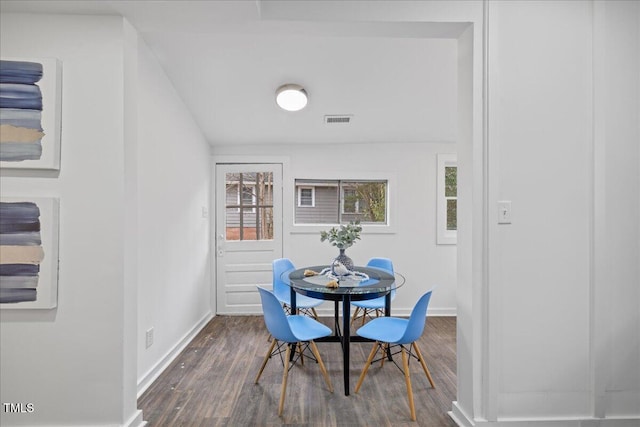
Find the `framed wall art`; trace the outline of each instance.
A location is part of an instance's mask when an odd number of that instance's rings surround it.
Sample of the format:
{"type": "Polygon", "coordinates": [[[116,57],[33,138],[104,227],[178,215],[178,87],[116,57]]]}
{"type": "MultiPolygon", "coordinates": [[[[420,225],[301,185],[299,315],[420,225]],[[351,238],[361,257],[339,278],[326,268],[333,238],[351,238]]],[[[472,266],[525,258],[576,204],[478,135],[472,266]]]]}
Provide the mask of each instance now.
{"type": "Polygon", "coordinates": [[[50,309],[57,307],[58,273],[58,249],[59,203],[57,198],[10,197],[1,197],[0,202],[0,309],[7,309],[50,309]]]}
{"type": "Polygon", "coordinates": [[[28,169],[59,170],[60,166],[61,100],[61,62],[54,58],[28,59],[4,58],[0,59],[0,169],[28,169]]]}

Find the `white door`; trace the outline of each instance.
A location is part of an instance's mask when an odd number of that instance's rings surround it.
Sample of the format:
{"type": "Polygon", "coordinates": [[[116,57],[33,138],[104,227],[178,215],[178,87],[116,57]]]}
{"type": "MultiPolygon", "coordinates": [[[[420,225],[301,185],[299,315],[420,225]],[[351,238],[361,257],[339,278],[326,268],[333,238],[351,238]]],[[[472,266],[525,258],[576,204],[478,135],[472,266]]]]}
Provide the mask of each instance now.
{"type": "Polygon", "coordinates": [[[262,312],[257,285],[272,287],[272,260],[282,257],[282,164],[216,164],[216,270],[217,314],[246,314],[262,312]]]}

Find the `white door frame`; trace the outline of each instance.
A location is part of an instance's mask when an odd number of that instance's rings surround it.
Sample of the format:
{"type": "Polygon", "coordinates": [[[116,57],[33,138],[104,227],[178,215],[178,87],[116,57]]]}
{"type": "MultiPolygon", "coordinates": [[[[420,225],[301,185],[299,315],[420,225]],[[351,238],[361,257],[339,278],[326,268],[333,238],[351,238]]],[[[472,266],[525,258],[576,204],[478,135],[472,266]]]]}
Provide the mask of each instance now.
{"type": "Polygon", "coordinates": [[[284,224],[282,220],[283,216],[283,179],[285,165],[282,159],[270,159],[242,156],[214,157],[212,164],[212,205],[212,237],[211,241],[214,272],[212,276],[214,283],[212,307],[215,308],[217,314],[250,314],[261,313],[261,309],[256,285],[271,286],[271,263],[272,259],[281,257],[283,252],[284,224]],[[274,182],[280,175],[280,183],[274,187],[274,223],[274,233],[278,234],[274,239],[273,246],[258,244],[258,246],[267,246],[266,252],[254,251],[250,242],[233,242],[221,241],[219,228],[225,220],[224,213],[220,219],[220,214],[224,212],[224,195],[218,193],[221,184],[224,189],[224,183],[218,183],[218,173],[219,167],[237,166],[238,171],[250,168],[257,170],[263,166],[270,170],[275,170],[274,182]],[[250,265],[240,265],[234,257],[232,264],[233,274],[246,276],[246,283],[234,287],[238,295],[228,294],[226,284],[226,268],[223,262],[229,260],[224,256],[233,257],[242,256],[243,250],[251,250],[250,265]],[[238,299],[242,302],[238,305],[230,304],[227,298],[238,299]],[[224,267],[225,272],[221,271],[224,267]]]}

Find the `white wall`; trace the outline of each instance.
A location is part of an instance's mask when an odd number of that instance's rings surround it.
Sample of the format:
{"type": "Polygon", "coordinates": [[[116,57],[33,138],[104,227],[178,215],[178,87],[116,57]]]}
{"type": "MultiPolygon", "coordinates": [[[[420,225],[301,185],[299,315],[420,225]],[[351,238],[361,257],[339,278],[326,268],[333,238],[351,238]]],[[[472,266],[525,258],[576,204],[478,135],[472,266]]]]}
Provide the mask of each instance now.
{"type": "Polygon", "coordinates": [[[15,177],[2,176],[2,195],[54,196],[60,199],[59,279],[58,306],[52,310],[2,310],[0,328],[1,402],[34,403],[34,413],[0,413],[0,425],[121,425],[135,415],[135,401],[128,414],[123,412],[123,396],[135,390],[135,379],[124,377],[124,367],[135,354],[125,347],[123,330],[136,326],[125,323],[125,313],[129,308],[124,289],[124,215],[125,211],[123,121],[123,24],[120,18],[104,17],[2,14],[0,28],[2,56],[19,57],[55,57],[61,59],[63,71],[61,167],[59,176],[15,177]]]}
{"type": "Polygon", "coordinates": [[[595,253],[593,301],[593,362],[595,370],[594,387],[598,395],[594,403],[598,416],[632,415],[640,419],[640,265],[638,261],[640,256],[640,3],[628,4],[624,2],[601,2],[594,6],[594,98],[596,102],[594,112],[594,235],[595,253]]]}
{"type": "Polygon", "coordinates": [[[490,308],[498,329],[495,349],[502,362],[495,373],[498,377],[497,417],[578,416],[589,413],[589,337],[590,211],[591,54],[589,5],[583,1],[542,6],[538,3],[500,4],[490,6],[489,64],[490,110],[489,132],[492,138],[495,199],[513,201],[513,224],[507,225],[490,224],[494,251],[490,267],[494,273],[491,288],[495,295],[490,308]],[[542,19],[545,23],[545,32],[535,31],[542,19]]]}
{"type": "MultiPolygon", "coordinates": [[[[407,315],[421,294],[437,284],[429,310],[430,315],[455,315],[456,245],[436,245],[436,154],[455,152],[455,143],[438,143],[408,144],[396,143],[392,144],[344,144],[261,146],[216,146],[213,151],[215,156],[240,156],[257,161],[262,157],[287,158],[284,174],[284,255],[300,266],[328,263],[337,255],[337,249],[325,242],[320,242],[319,231],[330,227],[293,226],[294,180],[298,178],[341,178],[390,177],[392,184],[390,191],[390,202],[392,206],[390,215],[391,231],[387,233],[373,232],[365,227],[361,240],[346,251],[356,264],[364,265],[370,257],[379,256],[388,257],[393,260],[395,269],[406,277],[406,283],[397,294],[393,304],[393,313],[407,315]]],[[[322,308],[326,315],[333,313],[333,305],[325,304],[322,308]]]]}
{"type": "Polygon", "coordinates": [[[179,96],[143,40],[138,39],[138,148],[137,152],[138,230],[138,381],[141,390],[151,382],[165,364],[197,329],[211,317],[211,288],[209,242],[209,193],[210,153],[208,145],[179,96]],[[154,328],[154,344],[147,349],[145,345],[145,332],[154,328]]]}
{"type": "Polygon", "coordinates": [[[490,213],[499,199],[513,201],[513,224],[498,225],[495,217],[489,216],[488,334],[495,338],[489,345],[489,373],[492,383],[485,415],[491,421],[634,418],[636,423],[640,416],[640,347],[638,247],[639,190],[638,159],[639,7],[637,2],[493,2],[489,3],[488,75],[489,93],[489,173],[490,213]]]}
{"type": "Polygon", "coordinates": [[[29,57],[57,57],[62,61],[63,75],[62,160],[59,176],[41,173],[39,178],[13,177],[3,171],[2,194],[60,197],[60,268],[58,309],[47,311],[2,311],[1,329],[2,402],[33,403],[35,411],[29,414],[0,413],[2,425],[136,425],[142,418],[136,407],[136,396],[180,348],[210,317],[209,219],[202,216],[209,206],[209,147],[159,65],[135,30],[120,18],[2,14],[2,56],[29,57]],[[154,345],[145,349],[145,330],[154,328],[154,345]]]}

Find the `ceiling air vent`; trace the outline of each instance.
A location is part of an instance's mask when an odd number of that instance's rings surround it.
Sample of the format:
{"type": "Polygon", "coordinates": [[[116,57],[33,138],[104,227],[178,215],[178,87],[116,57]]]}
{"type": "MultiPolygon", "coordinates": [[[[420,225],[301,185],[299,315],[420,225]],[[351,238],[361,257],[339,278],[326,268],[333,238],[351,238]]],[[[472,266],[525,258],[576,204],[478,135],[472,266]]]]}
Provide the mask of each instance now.
{"type": "Polygon", "coordinates": [[[326,115],[325,114],[324,119],[325,124],[349,124],[353,118],[353,115],[326,115]]]}

